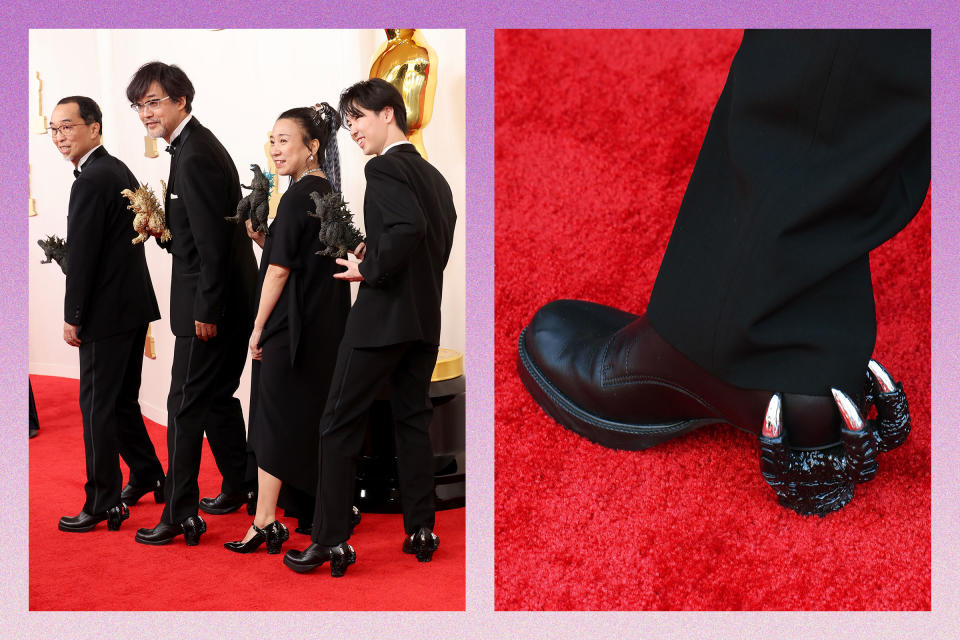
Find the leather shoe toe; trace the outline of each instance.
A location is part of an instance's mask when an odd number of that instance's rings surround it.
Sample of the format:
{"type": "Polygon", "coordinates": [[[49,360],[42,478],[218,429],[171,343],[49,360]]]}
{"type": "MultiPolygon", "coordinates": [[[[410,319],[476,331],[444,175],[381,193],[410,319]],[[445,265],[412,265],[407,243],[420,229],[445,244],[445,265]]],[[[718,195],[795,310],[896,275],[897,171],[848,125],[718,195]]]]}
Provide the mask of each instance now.
{"type": "Polygon", "coordinates": [[[244,493],[229,495],[221,492],[215,498],[202,498],[199,502],[199,509],[209,514],[216,515],[222,515],[230,513],[237,510],[242,506],[248,503],[250,497],[248,493],[244,493]]]}

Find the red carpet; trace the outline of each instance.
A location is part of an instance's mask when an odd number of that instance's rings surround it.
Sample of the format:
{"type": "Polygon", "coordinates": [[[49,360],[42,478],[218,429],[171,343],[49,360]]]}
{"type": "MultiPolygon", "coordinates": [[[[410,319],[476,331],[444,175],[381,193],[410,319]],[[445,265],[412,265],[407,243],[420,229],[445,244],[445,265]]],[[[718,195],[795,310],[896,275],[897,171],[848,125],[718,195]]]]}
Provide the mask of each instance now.
{"type": "Polygon", "coordinates": [[[857,486],[854,500],[845,509],[824,518],[803,518],[779,506],[759,472],[755,437],[728,427],[710,427],[643,452],[610,451],[566,431],[547,417],[527,394],[516,373],[517,336],[538,307],[556,298],[577,298],[643,312],[709,120],[742,33],[738,31],[498,31],[496,35],[496,331],[496,608],[503,610],[929,610],[930,606],[930,199],[911,225],[871,256],[879,323],[875,356],[906,384],[914,428],[905,446],[880,456],[880,471],[872,482],[857,486]]]}
{"type": "MultiPolygon", "coordinates": [[[[61,515],[75,515],[83,505],[85,475],[77,380],[31,375],[41,425],[39,435],[30,441],[29,605],[31,610],[461,610],[465,609],[465,578],[464,509],[437,512],[437,530],[442,542],[431,563],[421,563],[399,551],[404,532],[400,515],[365,514],[350,542],[357,549],[358,561],[343,578],[332,579],[327,564],[309,574],[299,575],[282,565],[282,555],[268,555],[264,547],[250,555],[233,554],[222,547],[223,542],[241,538],[252,518],[244,511],[222,516],[204,516],[209,529],[197,547],[186,548],[181,537],[167,546],[151,547],[133,542],[137,527],[154,527],[163,509],[148,495],[131,509],[131,516],[117,532],[109,532],[103,522],[93,532],[78,534],[59,532],[56,524],[61,515]]],[[[221,479],[206,443],[199,480],[202,497],[218,493],[221,479]]],[[[165,428],[147,420],[148,429],[166,470],[165,428]]],[[[281,518],[291,530],[291,537],[283,550],[306,548],[309,538],[293,532],[296,520],[281,518]]]]}

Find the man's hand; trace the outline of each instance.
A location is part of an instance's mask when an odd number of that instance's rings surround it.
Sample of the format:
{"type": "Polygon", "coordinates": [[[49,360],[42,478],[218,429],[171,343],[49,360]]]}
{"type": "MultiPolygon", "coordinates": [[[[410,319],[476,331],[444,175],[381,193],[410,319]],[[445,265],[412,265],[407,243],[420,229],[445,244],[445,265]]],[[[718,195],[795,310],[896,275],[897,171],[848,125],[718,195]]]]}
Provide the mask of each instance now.
{"type": "Polygon", "coordinates": [[[217,336],[217,325],[212,323],[206,323],[195,321],[196,334],[199,339],[203,341],[206,341],[217,336]]]}
{"type": "Polygon", "coordinates": [[[78,336],[78,332],[79,326],[70,324],[65,322],[63,329],[63,337],[65,342],[69,345],[74,347],[78,347],[81,345],[81,341],[78,336]]]}
{"type": "Polygon", "coordinates": [[[339,265],[346,267],[345,271],[333,275],[334,278],[351,282],[359,282],[364,280],[363,276],[359,271],[359,263],[350,261],[346,259],[338,258],[335,262],[339,265]]]}
{"type": "Polygon", "coordinates": [[[263,249],[265,241],[265,236],[264,232],[254,232],[252,222],[249,218],[246,221],[246,228],[249,239],[250,238],[263,249]]]}

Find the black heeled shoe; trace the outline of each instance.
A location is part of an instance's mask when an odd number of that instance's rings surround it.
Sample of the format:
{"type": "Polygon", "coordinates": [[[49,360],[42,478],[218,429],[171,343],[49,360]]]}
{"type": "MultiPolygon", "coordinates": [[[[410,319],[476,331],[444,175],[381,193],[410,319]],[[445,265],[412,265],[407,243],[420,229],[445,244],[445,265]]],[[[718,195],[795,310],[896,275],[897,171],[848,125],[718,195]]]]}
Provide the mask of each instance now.
{"type": "Polygon", "coordinates": [[[268,554],[276,554],[280,553],[283,543],[289,539],[289,532],[285,525],[278,521],[274,521],[263,528],[259,528],[254,524],[251,525],[256,534],[246,542],[239,541],[225,542],[224,547],[229,550],[239,553],[250,553],[256,550],[266,541],[268,554]]]}
{"type": "Polygon", "coordinates": [[[165,479],[161,478],[155,482],[152,486],[139,486],[129,483],[122,488],[121,495],[121,501],[130,506],[134,506],[145,495],[152,492],[156,504],[161,504],[165,502],[164,491],[164,487],[165,479]]]}
{"type": "Polygon", "coordinates": [[[416,555],[418,562],[431,562],[433,554],[439,546],[439,537],[428,527],[421,527],[418,531],[405,538],[402,547],[403,553],[407,554],[416,555]]]}
{"type": "Polygon", "coordinates": [[[332,547],[328,547],[313,543],[302,552],[294,550],[288,551],[284,557],[283,563],[297,573],[306,573],[320,566],[329,560],[330,564],[332,577],[342,577],[350,565],[356,563],[356,553],[352,546],[345,542],[332,547]]]}

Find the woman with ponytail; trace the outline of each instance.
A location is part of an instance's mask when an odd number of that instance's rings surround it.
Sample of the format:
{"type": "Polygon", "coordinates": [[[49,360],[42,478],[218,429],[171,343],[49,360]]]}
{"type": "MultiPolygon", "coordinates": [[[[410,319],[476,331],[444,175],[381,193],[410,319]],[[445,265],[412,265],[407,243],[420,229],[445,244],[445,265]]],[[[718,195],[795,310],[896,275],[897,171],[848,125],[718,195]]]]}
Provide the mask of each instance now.
{"type": "Polygon", "coordinates": [[[310,193],[324,194],[340,188],[339,163],[336,135],[340,122],[337,111],[325,102],[314,107],[293,108],[280,114],[270,135],[270,151],[279,175],[290,176],[290,185],[283,196],[267,237],[248,228],[249,236],[262,247],[258,311],[248,346],[253,359],[248,444],[255,455],[258,469],[258,498],[254,522],[241,540],[225,543],[226,548],[239,553],[250,553],[266,541],[268,553],[279,553],[290,532],[275,518],[278,503],[307,526],[312,522],[317,478],[319,436],[318,426],[350,305],[349,284],[332,277],[339,270],[333,258],[315,254],[324,248],[319,239],[320,220],[307,214],[315,208],[310,193]]]}

